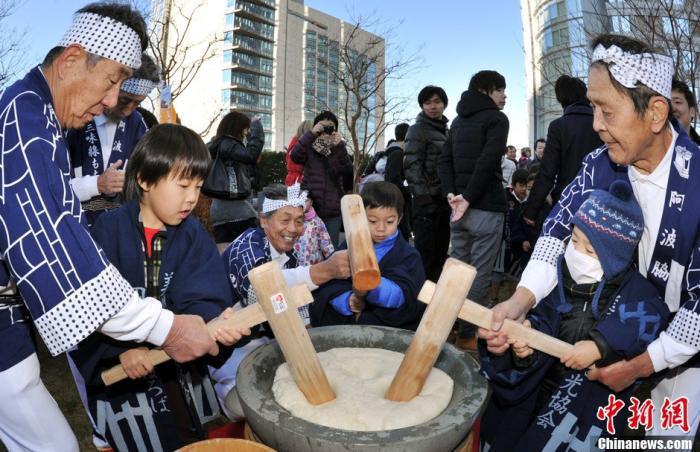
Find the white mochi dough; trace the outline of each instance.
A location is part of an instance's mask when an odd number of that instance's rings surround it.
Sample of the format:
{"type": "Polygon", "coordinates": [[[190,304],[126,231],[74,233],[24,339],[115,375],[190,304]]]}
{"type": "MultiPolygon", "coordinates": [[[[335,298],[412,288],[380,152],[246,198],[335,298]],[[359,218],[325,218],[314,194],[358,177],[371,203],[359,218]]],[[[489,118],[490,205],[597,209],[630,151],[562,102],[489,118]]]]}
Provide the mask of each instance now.
{"type": "Polygon", "coordinates": [[[420,394],[408,402],[397,402],[386,400],[384,396],[404,356],[402,353],[376,348],[335,348],[318,354],[321,364],[336,395],[335,400],[316,406],[310,404],[299,389],[293,379],[288,364],[284,363],[278,367],[272,388],[276,401],[295,416],[314,423],[343,430],[368,431],[389,430],[417,425],[433,419],[445,409],[451,400],[453,389],[453,379],[437,367],[432,369],[420,394]]]}

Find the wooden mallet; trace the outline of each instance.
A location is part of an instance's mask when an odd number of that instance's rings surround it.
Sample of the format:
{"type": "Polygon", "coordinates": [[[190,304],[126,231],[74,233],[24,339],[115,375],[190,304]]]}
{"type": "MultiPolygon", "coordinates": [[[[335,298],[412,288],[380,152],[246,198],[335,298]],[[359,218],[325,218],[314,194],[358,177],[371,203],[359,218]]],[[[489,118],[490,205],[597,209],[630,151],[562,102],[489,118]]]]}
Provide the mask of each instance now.
{"type": "Polygon", "coordinates": [[[356,194],[349,194],[342,197],[341,202],[341,212],[346,238],[352,276],[352,285],[354,290],[361,294],[374,289],[380,285],[381,276],[370,232],[362,198],[356,194]]]}
{"type": "MultiPolygon", "coordinates": [[[[266,321],[267,319],[261,306],[257,304],[252,304],[242,309],[235,311],[233,317],[227,320],[217,318],[211,321],[207,325],[209,331],[213,333],[220,327],[225,326],[229,328],[236,328],[240,329],[251,328],[266,321]]],[[[295,307],[301,307],[307,305],[313,301],[311,293],[306,285],[299,285],[290,289],[291,294],[290,299],[295,307]]],[[[104,383],[108,386],[128,378],[121,365],[118,365],[102,372],[101,377],[104,383]]],[[[151,349],[148,353],[148,359],[154,366],[172,359],[162,349],[151,349]]]]}
{"type": "MultiPolygon", "coordinates": [[[[526,343],[530,347],[560,359],[567,352],[573,348],[573,345],[554,337],[541,332],[535,329],[526,327],[521,323],[509,319],[505,319],[501,330],[507,334],[509,338],[518,340],[526,343]]],[[[492,313],[490,309],[466,298],[459,312],[459,318],[480,327],[487,329],[491,329],[492,313]]],[[[424,303],[431,304],[436,290],[436,285],[430,281],[426,281],[417,298],[424,303]]]]}
{"type": "Polygon", "coordinates": [[[262,308],[298,387],[311,404],[318,405],[335,399],[335,394],[328,381],[303,322],[294,304],[290,304],[290,292],[286,285],[282,272],[276,262],[269,262],[251,270],[248,275],[251,284],[255,291],[258,303],[262,308]]]}
{"type": "Polygon", "coordinates": [[[444,266],[431,302],[428,306],[401,364],[385,396],[389,400],[402,402],[410,400],[419,394],[453,326],[458,314],[476,276],[476,269],[453,258],[448,258],[444,266]]]}

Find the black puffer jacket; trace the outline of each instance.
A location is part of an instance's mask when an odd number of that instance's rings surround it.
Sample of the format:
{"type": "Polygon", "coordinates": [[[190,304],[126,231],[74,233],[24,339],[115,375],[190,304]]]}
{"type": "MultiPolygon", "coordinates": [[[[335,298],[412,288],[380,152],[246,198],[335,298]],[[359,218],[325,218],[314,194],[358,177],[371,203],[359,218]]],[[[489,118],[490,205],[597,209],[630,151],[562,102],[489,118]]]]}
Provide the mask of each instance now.
{"type": "Polygon", "coordinates": [[[406,179],[418,205],[424,205],[432,203],[434,198],[441,198],[440,181],[438,175],[437,164],[447,133],[447,118],[443,116],[440,120],[429,119],[422,111],[417,117],[415,124],[410,126],[406,136],[403,162],[406,179]]]}
{"type": "Polygon", "coordinates": [[[523,215],[529,219],[534,219],[544,210],[549,210],[545,205],[545,200],[550,191],[553,204],[557,202],[563,190],[576,176],[586,155],[602,145],[602,141],[593,129],[593,112],[591,106],[584,102],[569,105],[564,111],[563,116],[551,122],[548,129],[546,145],[542,161],[529,197],[529,204],[523,215]]]}
{"type": "Polygon", "coordinates": [[[501,159],[505,151],[509,128],[509,122],[505,114],[501,112],[490,97],[480,92],[467,90],[463,93],[457,108],[458,117],[453,121],[448,137],[439,160],[439,175],[442,185],[443,194],[461,194],[470,204],[470,208],[499,212],[506,212],[506,200],[502,182],[501,159]]]}

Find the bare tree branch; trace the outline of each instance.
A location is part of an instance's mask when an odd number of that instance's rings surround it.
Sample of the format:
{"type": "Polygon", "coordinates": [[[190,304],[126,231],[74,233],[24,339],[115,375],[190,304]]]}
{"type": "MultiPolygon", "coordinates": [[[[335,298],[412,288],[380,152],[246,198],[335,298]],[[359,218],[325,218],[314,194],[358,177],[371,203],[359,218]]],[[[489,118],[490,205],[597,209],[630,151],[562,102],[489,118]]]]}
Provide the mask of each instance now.
{"type": "Polygon", "coordinates": [[[171,87],[171,96],[172,102],[189,87],[205,63],[216,56],[215,47],[222,40],[224,36],[208,36],[200,42],[187,42],[191,35],[190,30],[196,21],[205,21],[209,19],[203,15],[201,10],[204,4],[200,3],[191,8],[186,8],[170,0],[163,11],[154,12],[151,22],[151,40],[149,45],[150,51],[161,68],[163,81],[171,87]]]}
{"type": "Polygon", "coordinates": [[[16,12],[21,5],[22,1],[6,0],[0,0],[0,88],[8,82],[21,70],[25,68],[26,47],[23,43],[25,42],[26,32],[7,27],[7,22],[9,17],[16,12]]]}

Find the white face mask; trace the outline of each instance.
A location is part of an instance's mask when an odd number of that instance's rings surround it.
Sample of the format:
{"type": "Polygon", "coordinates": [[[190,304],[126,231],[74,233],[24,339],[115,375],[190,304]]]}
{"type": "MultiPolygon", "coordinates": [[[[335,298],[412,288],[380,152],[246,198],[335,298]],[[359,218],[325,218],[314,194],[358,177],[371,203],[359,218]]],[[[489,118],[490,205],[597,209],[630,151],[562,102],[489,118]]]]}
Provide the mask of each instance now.
{"type": "Polygon", "coordinates": [[[564,258],[570,273],[574,281],[578,284],[589,284],[601,281],[603,276],[603,270],[601,266],[600,261],[575,249],[572,241],[569,241],[565,251],[564,258]]]}

